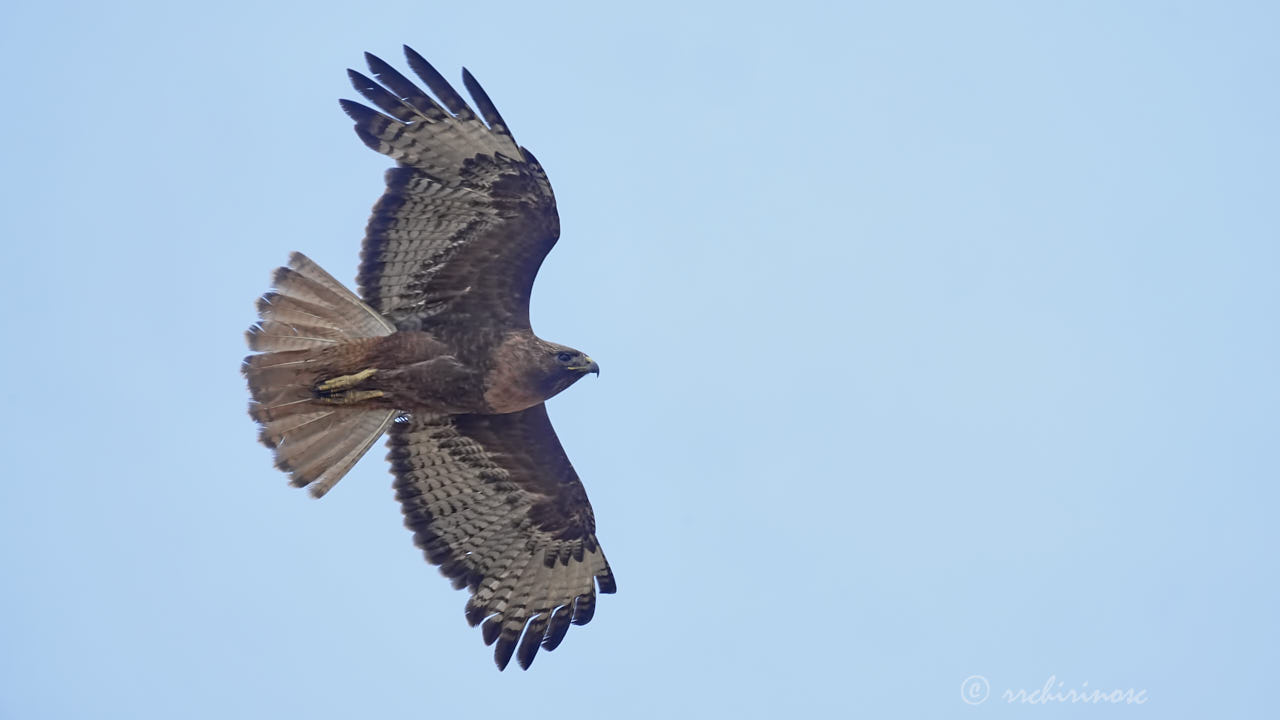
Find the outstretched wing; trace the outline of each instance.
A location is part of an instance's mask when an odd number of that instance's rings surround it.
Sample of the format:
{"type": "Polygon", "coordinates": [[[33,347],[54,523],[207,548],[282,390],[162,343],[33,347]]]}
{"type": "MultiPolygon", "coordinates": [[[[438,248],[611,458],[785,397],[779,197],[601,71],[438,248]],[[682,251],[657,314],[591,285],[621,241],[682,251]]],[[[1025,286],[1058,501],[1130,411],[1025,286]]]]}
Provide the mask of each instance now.
{"type": "Polygon", "coordinates": [[[596,538],[593,513],[583,487],[557,439],[543,404],[505,415],[410,416],[392,426],[388,443],[397,496],[416,543],[456,586],[471,589],[465,615],[472,626],[481,624],[486,645],[496,642],[495,659],[501,670],[515,653],[521,667],[528,668],[540,646],[552,650],[560,644],[570,624],[585,624],[593,616],[597,584],[601,593],[615,593],[616,583],[596,538]]]}
{"type": "Polygon", "coordinates": [[[506,330],[529,327],[528,299],[537,270],[560,234],[553,192],[544,171],[533,155],[516,143],[501,116],[476,80],[464,69],[464,83],[480,112],[479,116],[428,62],[406,45],[405,52],[409,65],[435,96],[435,100],[381,59],[366,52],[366,59],[377,82],[353,70],[347,71],[356,90],[381,112],[346,99],[340,103],[355,122],[356,133],[370,147],[399,162],[386,176],[387,190],[375,206],[367,228],[358,280],[363,299],[402,329],[424,329],[442,337],[488,332],[493,336],[506,330]]]}

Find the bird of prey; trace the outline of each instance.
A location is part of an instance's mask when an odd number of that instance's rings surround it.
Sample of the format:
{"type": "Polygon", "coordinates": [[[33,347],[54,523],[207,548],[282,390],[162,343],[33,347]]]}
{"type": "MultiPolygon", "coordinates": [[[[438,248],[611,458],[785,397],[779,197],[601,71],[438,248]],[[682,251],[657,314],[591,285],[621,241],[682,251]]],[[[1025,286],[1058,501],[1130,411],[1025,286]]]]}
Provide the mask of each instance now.
{"type": "Polygon", "coordinates": [[[256,304],[260,320],[246,332],[251,354],[242,365],[252,397],[249,410],[278,467],[318,498],[331,489],[385,431],[396,496],[417,545],[454,585],[471,591],[464,617],[479,626],[500,670],[514,657],[527,669],[540,648],[556,649],[571,624],[586,624],[593,616],[597,593],[615,593],[616,582],[596,537],[593,512],[583,488],[550,423],[544,402],[599,367],[586,353],[536,337],[530,326],[529,299],[536,272],[559,236],[558,214],[549,180],[531,152],[518,145],[488,96],[466,69],[462,77],[476,110],[419,54],[405,46],[406,61],[434,98],[378,57],[365,54],[373,78],[349,69],[350,82],[373,108],[348,100],[339,101],[365,145],[396,160],[367,225],[358,274],[358,297],[300,252],[273,274],[272,288],[256,304]]]}

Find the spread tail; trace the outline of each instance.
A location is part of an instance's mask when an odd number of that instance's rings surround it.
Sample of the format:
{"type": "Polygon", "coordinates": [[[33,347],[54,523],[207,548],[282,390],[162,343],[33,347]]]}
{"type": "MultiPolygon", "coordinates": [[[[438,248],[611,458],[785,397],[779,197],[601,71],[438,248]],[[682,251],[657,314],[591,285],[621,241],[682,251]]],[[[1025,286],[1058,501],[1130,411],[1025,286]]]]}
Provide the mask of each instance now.
{"type": "Polygon", "coordinates": [[[290,475],[290,483],[299,487],[308,487],[315,497],[323,496],[346,474],[393,421],[397,412],[383,408],[348,407],[330,402],[316,387],[344,372],[339,361],[343,345],[359,339],[391,335],[394,326],[306,256],[294,252],[287,267],[278,268],[273,277],[273,289],[258,301],[259,322],[245,334],[250,348],[259,353],[246,358],[242,366],[252,397],[248,413],[261,425],[260,440],[274,451],[276,466],[290,475]]]}

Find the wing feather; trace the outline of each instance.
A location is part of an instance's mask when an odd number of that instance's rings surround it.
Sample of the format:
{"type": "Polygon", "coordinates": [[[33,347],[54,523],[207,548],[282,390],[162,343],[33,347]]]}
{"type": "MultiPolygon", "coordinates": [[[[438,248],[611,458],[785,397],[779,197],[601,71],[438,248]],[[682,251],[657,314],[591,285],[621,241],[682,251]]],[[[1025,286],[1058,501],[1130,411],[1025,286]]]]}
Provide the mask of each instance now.
{"type": "MultiPolygon", "coordinates": [[[[447,117],[442,108],[411,81],[396,70],[390,65],[373,54],[365,52],[365,57],[370,69],[378,80],[397,97],[399,101],[412,110],[420,117],[429,121],[444,121],[447,117]]],[[[367,90],[357,86],[356,88],[368,99],[377,102],[367,90]]],[[[374,93],[380,100],[389,93],[374,93]]]]}
{"type": "MultiPolygon", "coordinates": [[[[476,103],[481,115],[493,132],[511,137],[510,130],[493,103],[480,84],[467,69],[463,67],[463,79],[465,87],[476,103]]],[[[515,138],[511,138],[513,143],[515,138]]]]}
{"type": "Polygon", "coordinates": [[[470,625],[482,625],[483,640],[495,648],[495,661],[501,669],[514,657],[527,669],[541,646],[549,651],[560,644],[570,624],[584,624],[590,619],[596,593],[616,590],[611,570],[595,536],[594,515],[581,484],[558,441],[542,404],[524,411],[505,415],[412,416],[392,426],[388,443],[397,496],[416,543],[457,587],[468,587],[472,594],[464,612],[470,625]]]}
{"type": "Polygon", "coordinates": [[[381,111],[401,122],[411,122],[419,113],[396,96],[368,77],[357,71],[348,68],[348,77],[353,87],[366,99],[371,102],[381,111]]]}
{"type": "Polygon", "coordinates": [[[427,84],[429,89],[439,97],[452,114],[463,121],[474,119],[474,113],[463,98],[459,95],[443,76],[424,58],[406,44],[403,48],[409,67],[427,84]]]}
{"type": "Polygon", "coordinates": [[[427,330],[447,341],[473,337],[477,352],[508,330],[529,328],[528,302],[536,272],[559,236],[559,223],[552,189],[538,160],[515,143],[508,125],[471,73],[464,71],[464,84],[479,109],[479,116],[425,58],[406,47],[408,65],[434,95],[434,99],[382,59],[366,55],[372,77],[348,70],[354,88],[377,110],[349,100],[340,101],[364,144],[396,160],[399,166],[387,172],[387,190],[375,206],[366,231],[358,280],[363,298],[402,330],[427,330]]]}

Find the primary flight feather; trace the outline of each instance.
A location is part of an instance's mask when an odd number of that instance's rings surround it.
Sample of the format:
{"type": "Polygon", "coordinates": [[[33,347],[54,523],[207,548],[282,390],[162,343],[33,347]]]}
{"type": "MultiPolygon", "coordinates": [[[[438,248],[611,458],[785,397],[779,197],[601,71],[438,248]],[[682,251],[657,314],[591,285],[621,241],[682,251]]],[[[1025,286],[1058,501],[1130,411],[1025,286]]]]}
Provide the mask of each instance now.
{"type": "Polygon", "coordinates": [[[560,234],[553,192],[540,164],[514,137],[483,89],[465,69],[462,77],[479,115],[422,56],[405,46],[407,63],[435,98],[379,58],[365,54],[372,77],[349,69],[352,85],[374,108],[344,99],[340,102],[364,144],[398,162],[386,175],[386,191],[373,207],[361,253],[358,297],[300,252],[274,274],[273,289],[258,301],[259,321],[246,334],[253,353],[242,364],[252,396],[249,413],[261,426],[260,436],[292,483],[322,497],[385,432],[396,494],[418,547],[456,586],[471,591],[464,616],[494,648],[500,670],[514,657],[526,669],[539,650],[558,647],[570,624],[586,624],[594,613],[596,594],[616,592],[614,578],[597,540],[593,513],[582,485],[556,437],[543,403],[599,366],[581,351],[537,338],[529,324],[529,296],[538,269],[560,234]]]}

